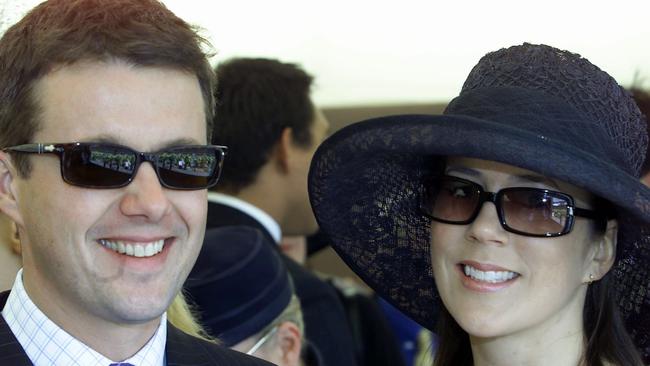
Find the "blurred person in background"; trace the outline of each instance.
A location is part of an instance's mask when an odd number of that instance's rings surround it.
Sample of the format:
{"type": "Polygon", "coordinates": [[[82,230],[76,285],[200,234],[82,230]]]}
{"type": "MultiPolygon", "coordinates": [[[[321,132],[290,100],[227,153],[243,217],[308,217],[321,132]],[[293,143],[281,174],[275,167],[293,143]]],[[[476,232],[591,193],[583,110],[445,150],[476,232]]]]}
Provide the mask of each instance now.
{"type": "Polygon", "coordinates": [[[228,347],[266,360],[281,366],[321,366],[320,355],[304,340],[304,326],[300,303],[293,290],[293,286],[285,266],[278,253],[259,230],[244,226],[232,226],[207,230],[205,240],[198,259],[185,284],[185,291],[207,332],[228,347]]]}
{"type": "MultiPolygon", "coordinates": [[[[271,59],[253,58],[235,58],[222,63],[216,68],[217,80],[216,96],[217,102],[212,143],[227,145],[229,149],[227,161],[220,179],[220,184],[209,193],[207,228],[240,225],[253,227],[261,231],[269,245],[279,252],[283,236],[303,236],[315,232],[318,227],[309,204],[307,192],[307,175],[313,153],[328,132],[329,124],[322,112],[311,100],[312,77],[296,65],[271,59]]],[[[333,288],[285,254],[280,254],[293,280],[296,293],[301,302],[307,337],[322,354],[325,365],[332,366],[356,365],[352,336],[342,304],[333,288]]],[[[289,249],[287,241],[284,249],[299,254],[294,257],[300,261],[304,256],[302,248],[289,249]]],[[[304,246],[303,240],[290,245],[304,246]]]]}

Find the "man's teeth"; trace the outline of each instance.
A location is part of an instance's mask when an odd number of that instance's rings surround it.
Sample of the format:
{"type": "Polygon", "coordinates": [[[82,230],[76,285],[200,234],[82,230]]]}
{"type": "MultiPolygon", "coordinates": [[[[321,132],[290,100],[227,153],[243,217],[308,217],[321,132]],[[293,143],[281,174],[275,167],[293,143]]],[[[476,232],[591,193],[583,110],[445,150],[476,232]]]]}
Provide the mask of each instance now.
{"type": "Polygon", "coordinates": [[[465,275],[473,279],[478,281],[482,281],[490,283],[499,283],[507,281],[512,279],[518,276],[518,274],[514,272],[508,271],[482,271],[468,265],[463,265],[465,275]]]}
{"type": "Polygon", "coordinates": [[[164,246],[164,239],[153,242],[145,243],[137,243],[118,241],[114,241],[102,239],[99,241],[101,245],[116,252],[130,256],[139,257],[150,257],[161,252],[164,246]]]}

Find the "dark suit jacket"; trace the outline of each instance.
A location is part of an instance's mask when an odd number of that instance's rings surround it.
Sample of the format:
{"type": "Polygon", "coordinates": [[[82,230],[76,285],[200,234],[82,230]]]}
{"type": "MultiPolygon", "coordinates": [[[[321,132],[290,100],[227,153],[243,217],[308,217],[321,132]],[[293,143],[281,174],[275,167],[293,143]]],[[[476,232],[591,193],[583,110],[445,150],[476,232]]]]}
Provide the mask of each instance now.
{"type": "MultiPolygon", "coordinates": [[[[168,366],[206,366],[211,365],[234,366],[268,366],[273,364],[229,349],[224,347],[189,336],[168,323],[167,330],[166,357],[168,366]]],[[[7,366],[26,366],[33,365],[20,344],[13,334],[3,317],[0,315],[0,365],[7,366]]],[[[0,310],[4,307],[10,291],[0,292],[0,310]]]]}
{"type": "MultiPolygon", "coordinates": [[[[300,300],[304,318],[306,338],[315,346],[322,356],[324,366],[346,366],[357,365],[352,335],[343,306],[334,288],[320,279],[284,254],[280,253],[284,263],[293,280],[297,296],[300,300]]],[[[261,231],[271,244],[276,242],[266,228],[252,217],[241,211],[225,205],[209,202],[208,209],[207,228],[241,225],[253,227],[261,231]]]]}

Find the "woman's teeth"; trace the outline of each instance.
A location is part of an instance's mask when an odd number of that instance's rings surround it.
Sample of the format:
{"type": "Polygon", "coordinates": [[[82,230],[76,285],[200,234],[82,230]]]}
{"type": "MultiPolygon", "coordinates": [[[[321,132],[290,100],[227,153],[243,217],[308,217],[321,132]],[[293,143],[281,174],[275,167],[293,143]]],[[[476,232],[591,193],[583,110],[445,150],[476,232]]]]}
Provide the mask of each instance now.
{"type": "Polygon", "coordinates": [[[498,283],[505,282],[514,278],[518,276],[518,274],[514,272],[508,271],[482,271],[468,265],[463,265],[463,269],[466,276],[470,277],[475,280],[480,281],[491,283],[498,283]]]}
{"type": "Polygon", "coordinates": [[[139,257],[151,257],[161,252],[164,246],[164,238],[153,242],[145,243],[137,243],[120,241],[116,241],[101,239],[99,241],[101,245],[118,253],[124,254],[128,256],[139,257]]]}

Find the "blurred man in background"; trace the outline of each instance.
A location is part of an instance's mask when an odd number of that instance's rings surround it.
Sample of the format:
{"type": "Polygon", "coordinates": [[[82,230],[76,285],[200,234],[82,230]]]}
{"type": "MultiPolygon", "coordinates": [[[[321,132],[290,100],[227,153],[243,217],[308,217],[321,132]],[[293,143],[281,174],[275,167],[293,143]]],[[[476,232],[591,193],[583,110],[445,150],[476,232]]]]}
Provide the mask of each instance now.
{"type": "MultiPolygon", "coordinates": [[[[217,103],[213,143],[229,146],[229,152],[219,186],[209,196],[207,228],[244,224],[259,229],[277,251],[284,236],[303,236],[316,232],[317,225],[309,203],[307,191],[307,176],[311,159],[317,147],[327,135],[329,124],[322,112],[313,103],[310,95],[313,78],[295,65],[268,59],[238,58],[227,61],[217,66],[217,103]]],[[[305,324],[306,336],[322,354],[325,364],[331,366],[356,365],[351,334],[343,307],[334,289],[284,254],[282,258],[294,282],[296,293],[302,304],[305,324]]],[[[304,241],[297,241],[296,245],[304,245],[304,241]]]]}

